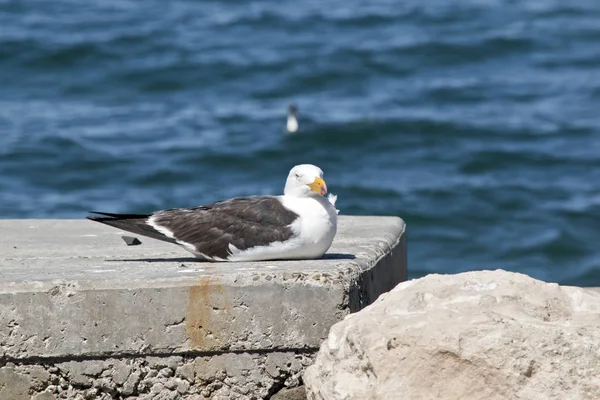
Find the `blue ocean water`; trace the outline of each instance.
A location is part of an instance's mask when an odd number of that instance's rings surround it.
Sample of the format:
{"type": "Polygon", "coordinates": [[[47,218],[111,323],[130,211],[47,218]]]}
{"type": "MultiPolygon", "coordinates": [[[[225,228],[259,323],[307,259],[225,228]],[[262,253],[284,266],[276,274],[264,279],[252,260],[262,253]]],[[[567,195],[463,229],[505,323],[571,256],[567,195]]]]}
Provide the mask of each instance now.
{"type": "Polygon", "coordinates": [[[0,0],[0,218],[83,218],[90,209],[118,212],[149,212],[160,208],[198,205],[237,195],[280,193],[289,168],[298,162],[319,164],[343,214],[399,215],[408,223],[410,276],[501,268],[564,284],[600,287],[600,2],[596,0],[557,1],[549,0],[444,0],[391,2],[262,0],[250,3],[177,0],[171,2],[114,0],[98,2],[0,0]],[[286,108],[291,102],[299,106],[300,135],[284,135],[286,108]]]}

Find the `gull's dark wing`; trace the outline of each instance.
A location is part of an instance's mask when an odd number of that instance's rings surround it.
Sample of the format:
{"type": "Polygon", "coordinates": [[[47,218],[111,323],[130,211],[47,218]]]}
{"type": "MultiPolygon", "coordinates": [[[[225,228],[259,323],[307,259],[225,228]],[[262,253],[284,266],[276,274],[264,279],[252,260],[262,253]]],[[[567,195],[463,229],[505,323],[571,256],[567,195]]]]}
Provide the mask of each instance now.
{"type": "Polygon", "coordinates": [[[269,196],[252,196],[236,198],[199,207],[162,210],[150,215],[124,214],[113,214],[101,213],[102,217],[87,217],[90,219],[131,232],[174,243],[184,244],[207,257],[225,259],[230,255],[229,246],[231,244],[242,251],[257,246],[268,245],[273,242],[289,240],[293,235],[290,225],[299,217],[296,213],[285,208],[277,197],[269,196]]]}

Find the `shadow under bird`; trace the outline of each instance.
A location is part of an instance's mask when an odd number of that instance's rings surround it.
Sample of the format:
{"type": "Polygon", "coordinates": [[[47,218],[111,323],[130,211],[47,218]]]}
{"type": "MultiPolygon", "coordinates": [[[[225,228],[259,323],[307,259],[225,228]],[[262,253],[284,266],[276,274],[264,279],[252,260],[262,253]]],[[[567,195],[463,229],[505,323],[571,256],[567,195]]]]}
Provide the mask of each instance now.
{"type": "Polygon", "coordinates": [[[117,214],[101,212],[89,212],[96,215],[86,218],[126,231],[180,245],[199,258],[212,261],[252,261],[290,259],[312,259],[321,257],[330,247],[337,230],[337,211],[335,207],[335,196],[326,199],[327,188],[322,170],[315,165],[303,164],[292,168],[287,178],[283,195],[238,197],[198,207],[161,210],[150,214],[117,214]]]}

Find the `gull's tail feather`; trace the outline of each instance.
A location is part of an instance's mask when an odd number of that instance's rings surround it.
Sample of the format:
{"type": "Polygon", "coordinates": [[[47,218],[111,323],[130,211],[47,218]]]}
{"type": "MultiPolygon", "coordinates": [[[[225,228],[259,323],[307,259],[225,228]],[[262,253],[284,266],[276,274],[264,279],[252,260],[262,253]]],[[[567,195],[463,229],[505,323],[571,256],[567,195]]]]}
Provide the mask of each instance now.
{"type": "Polygon", "coordinates": [[[99,214],[85,217],[90,220],[108,225],[115,228],[171,243],[177,243],[174,239],[167,236],[157,230],[148,223],[148,219],[152,214],[117,214],[101,212],[90,211],[91,214],[99,214]]]}

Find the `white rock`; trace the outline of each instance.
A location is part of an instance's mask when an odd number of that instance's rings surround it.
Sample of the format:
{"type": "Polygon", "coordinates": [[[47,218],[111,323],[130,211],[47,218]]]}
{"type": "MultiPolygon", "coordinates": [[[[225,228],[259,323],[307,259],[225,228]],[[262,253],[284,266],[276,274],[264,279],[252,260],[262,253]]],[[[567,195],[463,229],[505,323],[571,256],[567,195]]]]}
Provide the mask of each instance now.
{"type": "Polygon", "coordinates": [[[401,284],[361,312],[350,315],[332,327],[328,338],[322,345],[314,365],[308,368],[304,378],[309,400],[362,399],[600,399],[600,293],[538,281],[527,276],[499,270],[472,272],[455,275],[433,275],[401,284]]]}

